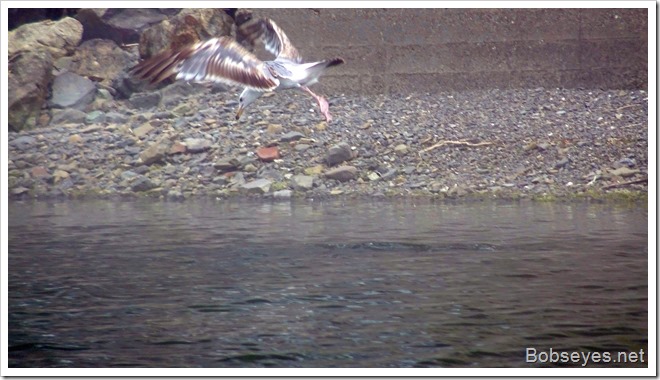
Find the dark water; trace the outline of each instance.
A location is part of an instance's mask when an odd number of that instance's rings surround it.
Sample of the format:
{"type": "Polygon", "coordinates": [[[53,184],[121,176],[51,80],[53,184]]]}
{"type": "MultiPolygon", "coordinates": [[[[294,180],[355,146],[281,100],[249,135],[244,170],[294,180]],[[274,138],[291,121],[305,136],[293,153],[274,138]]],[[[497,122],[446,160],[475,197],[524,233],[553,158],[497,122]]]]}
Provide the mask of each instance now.
{"type": "MultiPolygon", "coordinates": [[[[322,202],[264,203],[207,201],[170,203],[146,202],[117,202],[11,203],[9,209],[9,367],[404,367],[427,366],[468,367],[537,367],[543,364],[525,363],[526,347],[542,351],[648,352],[647,207],[574,204],[437,204],[426,202],[322,202]]],[[[639,362],[626,366],[648,366],[639,362]]]]}

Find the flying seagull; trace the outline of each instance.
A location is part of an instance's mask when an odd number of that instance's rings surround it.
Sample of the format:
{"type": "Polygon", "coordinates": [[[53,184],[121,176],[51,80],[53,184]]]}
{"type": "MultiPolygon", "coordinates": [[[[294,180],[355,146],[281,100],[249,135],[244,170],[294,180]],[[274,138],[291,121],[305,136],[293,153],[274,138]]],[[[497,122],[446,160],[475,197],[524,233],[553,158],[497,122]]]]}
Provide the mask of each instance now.
{"type": "Polygon", "coordinates": [[[345,63],[342,58],[333,58],[304,64],[302,57],[286,35],[272,20],[265,18],[255,19],[238,26],[237,35],[251,43],[261,39],[267,51],[273,54],[276,58],[270,61],[262,61],[232,38],[226,37],[211,38],[180,49],[176,51],[169,50],[158,54],[138,64],[130,70],[131,74],[140,79],[156,84],[175,74],[177,79],[196,82],[218,82],[233,85],[245,85],[240,97],[236,117],[237,121],[247,107],[266,92],[288,89],[297,89],[307,92],[319,103],[320,111],[328,122],[332,121],[327,100],[311,91],[308,87],[316,82],[327,68],[345,63]]]}

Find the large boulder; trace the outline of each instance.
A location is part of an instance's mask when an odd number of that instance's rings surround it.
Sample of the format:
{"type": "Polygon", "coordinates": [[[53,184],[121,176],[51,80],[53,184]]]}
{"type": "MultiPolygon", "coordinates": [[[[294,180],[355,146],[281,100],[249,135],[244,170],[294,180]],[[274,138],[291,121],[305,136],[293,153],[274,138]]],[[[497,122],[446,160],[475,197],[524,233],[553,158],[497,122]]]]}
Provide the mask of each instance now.
{"type": "Polygon", "coordinates": [[[48,87],[52,77],[52,67],[53,59],[48,50],[37,50],[20,53],[9,61],[8,92],[8,119],[9,129],[16,131],[34,128],[48,93],[48,87]]]}
{"type": "Polygon", "coordinates": [[[94,39],[83,42],[76,51],[73,56],[69,69],[78,74],[99,81],[107,86],[111,86],[113,81],[120,77],[121,75],[131,63],[131,55],[117,46],[113,40],[94,39]]]}
{"type": "Polygon", "coordinates": [[[140,44],[139,48],[140,56],[144,58],[150,57],[164,50],[169,49],[176,50],[184,46],[213,37],[224,36],[230,35],[234,21],[223,9],[184,9],[177,15],[152,26],[144,31],[140,37],[140,44]]]}
{"type": "Polygon", "coordinates": [[[162,21],[172,15],[178,13],[180,9],[133,8],[132,8],[85,8],[79,10],[75,18],[84,26],[83,40],[98,39],[107,39],[115,41],[118,45],[125,44],[136,43],[139,41],[140,33],[149,26],[162,21]]]}
{"type": "Polygon", "coordinates": [[[70,17],[66,17],[58,21],[53,21],[49,20],[30,24],[25,24],[8,33],[8,56],[12,57],[17,54],[24,52],[29,52],[37,50],[47,50],[54,60],[64,56],[72,54],[75,49],[81,41],[83,30],[82,24],[75,19],[70,17]]]}

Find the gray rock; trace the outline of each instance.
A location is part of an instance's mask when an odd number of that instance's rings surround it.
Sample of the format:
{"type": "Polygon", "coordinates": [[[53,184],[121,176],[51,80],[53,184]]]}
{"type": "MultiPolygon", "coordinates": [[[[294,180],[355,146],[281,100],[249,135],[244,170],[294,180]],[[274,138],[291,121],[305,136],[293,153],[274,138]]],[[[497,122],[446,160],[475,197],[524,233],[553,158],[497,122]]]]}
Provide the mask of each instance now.
{"type": "Polygon", "coordinates": [[[282,190],[274,191],[272,195],[274,199],[289,199],[291,198],[293,193],[292,190],[286,189],[282,190]]]}
{"type": "Polygon", "coordinates": [[[21,136],[9,142],[10,145],[20,150],[25,150],[30,148],[36,143],[36,139],[34,137],[30,136],[21,136]]]}
{"type": "Polygon", "coordinates": [[[295,190],[300,190],[304,191],[309,190],[313,188],[313,181],[314,177],[305,175],[299,174],[298,175],[294,175],[291,179],[292,185],[295,190]]]}
{"type": "Polygon", "coordinates": [[[557,169],[559,169],[565,167],[571,161],[567,158],[562,158],[554,164],[554,168],[557,169]]]}
{"type": "Polygon", "coordinates": [[[167,192],[167,198],[171,200],[183,200],[184,198],[183,194],[181,192],[177,190],[172,189],[167,192]]]}
{"type": "Polygon", "coordinates": [[[419,181],[421,182],[415,182],[408,185],[408,188],[413,189],[417,189],[422,188],[427,186],[427,183],[423,181],[419,181]]]}
{"type": "Polygon", "coordinates": [[[128,121],[128,117],[126,115],[116,112],[111,111],[111,112],[106,113],[106,121],[111,123],[122,124],[127,122],[128,121]]]}
{"type": "Polygon", "coordinates": [[[339,167],[328,170],[325,174],[326,178],[334,179],[343,182],[351,180],[356,178],[358,171],[356,167],[344,165],[339,167]]]}
{"type": "Polygon", "coordinates": [[[148,172],[149,171],[149,167],[146,165],[140,165],[134,169],[134,172],[138,174],[144,174],[148,172]]]}
{"type": "Polygon", "coordinates": [[[165,136],[158,141],[149,146],[149,147],[140,153],[140,159],[144,165],[151,165],[155,163],[159,162],[168,154],[171,144],[171,142],[167,136],[165,136]]]}
{"type": "Polygon", "coordinates": [[[329,166],[333,166],[348,160],[352,159],[353,157],[350,145],[344,142],[342,142],[333,146],[328,150],[325,160],[329,166]]]}
{"type": "Polygon", "coordinates": [[[20,53],[33,52],[40,50],[48,51],[51,56],[55,59],[71,54],[80,43],[83,31],[81,23],[70,17],[66,17],[58,21],[52,21],[50,20],[34,23],[25,24],[8,33],[8,53],[10,57],[20,53]]]}
{"type": "Polygon", "coordinates": [[[231,186],[236,187],[240,187],[246,183],[246,181],[242,172],[237,172],[233,177],[232,175],[231,180],[230,182],[231,186]]]}
{"type": "Polygon", "coordinates": [[[89,113],[85,116],[85,123],[88,124],[94,124],[101,123],[105,122],[106,118],[105,112],[97,110],[89,113]]]}
{"type": "Polygon", "coordinates": [[[107,100],[113,100],[114,98],[112,94],[111,94],[109,90],[102,88],[101,88],[97,90],[96,98],[98,99],[107,100]]]}
{"type": "Polygon", "coordinates": [[[297,151],[301,152],[306,150],[310,148],[310,145],[306,144],[298,144],[293,148],[297,151]]]}
{"type": "Polygon", "coordinates": [[[304,134],[301,133],[296,131],[292,131],[281,135],[280,139],[280,142],[287,142],[296,141],[304,137],[304,134]]]}
{"type": "Polygon", "coordinates": [[[376,172],[370,172],[367,174],[367,178],[371,181],[376,181],[380,179],[382,177],[376,172]]]}
{"type": "Polygon", "coordinates": [[[17,131],[34,128],[37,123],[42,107],[45,103],[52,76],[52,71],[51,67],[53,59],[48,51],[38,50],[23,53],[9,61],[8,90],[8,125],[10,130],[17,131]]]}
{"type": "Polygon", "coordinates": [[[397,175],[398,171],[398,170],[394,168],[391,168],[380,175],[383,180],[389,180],[393,178],[397,175]]]}
{"type": "Polygon", "coordinates": [[[52,109],[52,115],[51,124],[57,125],[60,124],[69,124],[67,123],[81,124],[85,121],[86,115],[84,112],[77,109],[71,108],[67,108],[62,110],[58,109],[52,109]]]}
{"type": "Polygon", "coordinates": [[[238,159],[231,157],[232,158],[223,157],[217,161],[213,164],[214,168],[215,168],[221,172],[233,171],[239,168],[241,164],[240,163],[238,159]]]}
{"type": "Polygon", "coordinates": [[[199,153],[207,150],[211,147],[212,143],[210,140],[201,138],[189,138],[184,140],[184,144],[186,145],[188,152],[193,153],[199,153]]]}
{"type": "Polygon", "coordinates": [[[140,174],[130,170],[126,170],[120,174],[120,177],[124,180],[135,178],[140,174]]]}
{"type": "Polygon", "coordinates": [[[408,146],[405,144],[397,144],[399,145],[395,146],[394,151],[397,155],[401,156],[405,156],[408,152],[408,146]]]}
{"type": "Polygon", "coordinates": [[[265,179],[259,179],[252,181],[248,182],[242,185],[241,188],[250,194],[264,194],[269,192],[271,187],[272,181],[265,179]]]}
{"type": "Polygon", "coordinates": [[[548,143],[542,142],[544,143],[538,143],[536,146],[537,149],[541,151],[543,151],[547,150],[550,146],[550,144],[548,143]]]}
{"type": "Polygon", "coordinates": [[[134,192],[143,192],[148,191],[157,187],[159,186],[153,182],[148,178],[145,176],[140,175],[142,176],[137,177],[131,184],[131,190],[134,192]]]}
{"type": "Polygon", "coordinates": [[[12,195],[18,196],[21,195],[26,194],[28,193],[30,189],[23,187],[19,187],[21,186],[14,188],[11,191],[12,195]]]}
{"type": "Polygon", "coordinates": [[[74,73],[66,72],[54,78],[52,89],[52,96],[50,102],[53,108],[72,108],[81,109],[93,101],[96,90],[95,84],[90,80],[74,73]]]}
{"type": "Polygon", "coordinates": [[[161,98],[160,93],[156,92],[150,92],[148,93],[135,93],[131,95],[129,99],[129,103],[133,108],[140,109],[147,109],[155,107],[159,105],[161,98]]]}
{"type": "Polygon", "coordinates": [[[191,95],[198,92],[204,91],[206,89],[201,84],[185,82],[186,81],[176,81],[170,85],[165,87],[160,90],[161,96],[161,101],[164,106],[175,106],[179,104],[184,97],[191,95]]]}

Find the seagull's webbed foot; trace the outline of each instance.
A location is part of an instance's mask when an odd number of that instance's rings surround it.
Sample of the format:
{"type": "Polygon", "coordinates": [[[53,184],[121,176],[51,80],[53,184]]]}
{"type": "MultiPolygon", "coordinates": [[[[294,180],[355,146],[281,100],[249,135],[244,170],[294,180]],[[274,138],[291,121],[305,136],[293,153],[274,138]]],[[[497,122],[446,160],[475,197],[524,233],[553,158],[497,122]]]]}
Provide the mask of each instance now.
{"type": "Polygon", "coordinates": [[[323,115],[328,123],[331,122],[332,118],[329,112],[329,104],[325,98],[314,93],[308,88],[306,87],[302,87],[303,90],[307,92],[312,96],[313,96],[318,103],[319,105],[320,111],[323,115]]]}
{"type": "Polygon", "coordinates": [[[332,119],[332,118],[329,112],[329,105],[326,99],[321,96],[318,96],[317,100],[319,104],[320,110],[326,119],[326,123],[327,121],[329,123],[332,119]]]}

